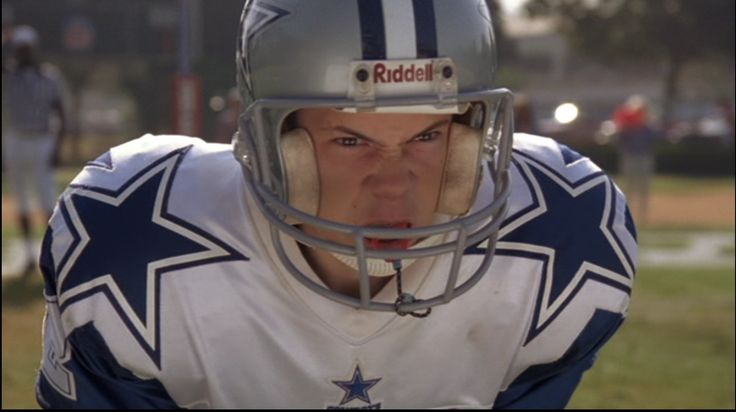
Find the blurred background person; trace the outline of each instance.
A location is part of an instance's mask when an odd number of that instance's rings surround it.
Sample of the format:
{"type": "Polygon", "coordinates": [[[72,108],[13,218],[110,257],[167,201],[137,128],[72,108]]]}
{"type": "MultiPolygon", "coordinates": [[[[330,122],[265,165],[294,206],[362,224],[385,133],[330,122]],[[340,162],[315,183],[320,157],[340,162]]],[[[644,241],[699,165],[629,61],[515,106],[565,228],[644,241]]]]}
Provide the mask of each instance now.
{"type": "Polygon", "coordinates": [[[736,120],[733,106],[730,99],[724,96],[720,96],[716,101],[714,109],[715,115],[725,127],[723,127],[722,141],[727,146],[733,146],[736,135],[736,120]]]}
{"type": "Polygon", "coordinates": [[[54,169],[59,161],[59,149],[66,127],[62,80],[59,71],[39,59],[39,39],[36,30],[29,26],[18,26],[11,33],[12,56],[3,69],[3,111],[3,132],[2,137],[3,161],[10,188],[14,194],[19,226],[23,237],[24,262],[23,273],[27,275],[34,272],[37,264],[32,239],[32,192],[36,193],[45,220],[51,216],[57,194],[55,184],[54,169]]]}
{"type": "Polygon", "coordinates": [[[238,130],[238,121],[240,110],[240,100],[238,90],[234,87],[229,90],[227,94],[227,99],[225,108],[219,113],[216,120],[214,137],[212,141],[216,143],[223,143],[230,144],[234,133],[238,130]]]}
{"type": "Polygon", "coordinates": [[[515,132],[519,132],[533,134],[537,134],[539,133],[534,115],[534,111],[529,97],[525,94],[519,93],[514,95],[514,128],[515,132]]]}
{"type": "Polygon", "coordinates": [[[622,176],[622,184],[632,210],[642,223],[646,221],[650,182],[655,169],[654,143],[656,136],[655,130],[650,124],[649,104],[646,98],[640,95],[632,95],[620,106],[616,109],[613,118],[618,136],[619,160],[619,172],[622,176]]]}

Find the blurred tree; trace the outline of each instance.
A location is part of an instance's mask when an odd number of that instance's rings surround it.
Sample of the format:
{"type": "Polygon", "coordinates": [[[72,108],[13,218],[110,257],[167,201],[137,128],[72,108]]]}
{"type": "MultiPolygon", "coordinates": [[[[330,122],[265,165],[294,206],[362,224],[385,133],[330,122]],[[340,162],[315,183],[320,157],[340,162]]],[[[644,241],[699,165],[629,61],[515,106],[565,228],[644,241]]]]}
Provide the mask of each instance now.
{"type": "Polygon", "coordinates": [[[662,58],[666,63],[663,91],[662,125],[668,125],[672,104],[678,93],[678,78],[685,64],[695,58],[712,54],[726,54],[734,58],[734,0],[529,0],[524,7],[531,18],[542,16],[556,18],[562,31],[568,38],[573,46],[587,54],[607,59],[662,58]]]}
{"type": "Polygon", "coordinates": [[[498,55],[501,60],[509,59],[514,57],[515,53],[513,46],[513,42],[510,42],[505,31],[505,23],[503,17],[504,12],[498,0],[485,0],[489,8],[494,28],[494,33],[498,51],[498,55]]]}

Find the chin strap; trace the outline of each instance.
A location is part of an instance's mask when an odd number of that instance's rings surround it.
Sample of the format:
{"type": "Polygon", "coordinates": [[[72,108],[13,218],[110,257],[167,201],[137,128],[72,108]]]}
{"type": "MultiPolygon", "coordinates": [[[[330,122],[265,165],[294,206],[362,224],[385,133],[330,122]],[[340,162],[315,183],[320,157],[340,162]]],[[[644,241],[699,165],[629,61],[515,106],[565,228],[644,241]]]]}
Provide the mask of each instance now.
{"type": "Polygon", "coordinates": [[[407,293],[403,293],[402,288],[402,273],[401,271],[402,267],[401,260],[397,260],[392,262],[394,268],[396,272],[397,286],[397,298],[394,304],[395,310],[398,315],[403,316],[410,315],[416,318],[425,318],[431,313],[432,309],[431,307],[426,309],[426,311],[422,313],[418,313],[414,311],[410,312],[406,312],[399,309],[401,305],[414,303],[416,299],[414,295],[407,293]]]}

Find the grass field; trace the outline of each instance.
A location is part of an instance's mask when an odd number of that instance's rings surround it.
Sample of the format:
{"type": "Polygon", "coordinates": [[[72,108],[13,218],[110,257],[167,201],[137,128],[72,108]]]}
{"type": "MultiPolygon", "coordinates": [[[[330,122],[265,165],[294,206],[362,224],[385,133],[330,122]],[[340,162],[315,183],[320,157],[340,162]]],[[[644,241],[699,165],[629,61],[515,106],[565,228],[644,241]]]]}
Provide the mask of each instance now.
{"type": "MultiPolygon", "coordinates": [[[[733,265],[721,268],[677,267],[643,267],[638,270],[629,316],[620,331],[603,350],[594,368],[585,375],[569,406],[575,408],[735,408],[734,332],[735,292],[733,265]]],[[[36,408],[33,386],[41,354],[41,323],[44,310],[40,275],[26,280],[16,279],[4,280],[2,284],[2,408],[36,408]]],[[[663,201],[652,209],[651,223],[640,227],[642,247],[679,249],[686,245],[678,234],[706,229],[729,233],[734,231],[733,217],[724,212],[716,221],[709,209],[733,210],[734,179],[679,179],[672,176],[655,179],[653,197],[678,199],[678,205],[668,205],[663,201]],[[698,200],[705,195],[720,199],[720,204],[707,203],[708,210],[698,210],[704,204],[698,200]]],[[[6,210],[7,199],[4,184],[2,241],[4,249],[9,239],[18,235],[10,211],[6,210]]],[[[734,255],[733,245],[719,252],[734,255]]],[[[65,172],[63,180],[68,181],[73,173],[65,172]]]]}
{"type": "MultiPolygon", "coordinates": [[[[629,317],[619,332],[603,350],[597,363],[585,376],[569,407],[578,408],[734,408],[734,269],[687,270],[658,268],[639,270],[629,317]]],[[[42,283],[38,277],[26,282],[17,280],[3,284],[2,341],[2,408],[34,408],[33,384],[40,357],[40,334],[43,303],[41,297],[42,283]]]]}
{"type": "Polygon", "coordinates": [[[734,408],[734,269],[708,269],[644,268],[638,271],[629,316],[619,332],[601,352],[598,362],[585,376],[581,385],[570,403],[569,408],[640,408],[687,409],[734,408]]]}

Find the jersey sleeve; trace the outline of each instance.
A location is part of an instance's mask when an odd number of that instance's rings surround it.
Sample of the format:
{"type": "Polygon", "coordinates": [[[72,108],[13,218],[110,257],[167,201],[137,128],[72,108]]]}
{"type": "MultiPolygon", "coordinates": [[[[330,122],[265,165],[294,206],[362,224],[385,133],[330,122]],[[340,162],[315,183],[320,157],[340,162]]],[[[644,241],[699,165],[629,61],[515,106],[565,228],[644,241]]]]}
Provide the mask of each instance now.
{"type": "Polygon", "coordinates": [[[85,166],[61,195],[49,223],[42,245],[40,264],[45,283],[46,312],[43,333],[43,352],[36,393],[39,404],[44,407],[75,408],[173,408],[178,407],[171,394],[185,392],[177,379],[166,379],[164,371],[168,363],[162,354],[164,345],[187,345],[182,341],[161,342],[161,312],[168,310],[178,313],[174,307],[162,305],[157,287],[161,272],[183,268],[180,256],[201,258],[209,246],[201,241],[187,224],[168,212],[168,198],[180,194],[174,182],[180,167],[190,173],[197,172],[186,157],[195,146],[201,156],[232,156],[219,148],[213,151],[202,140],[183,136],[147,135],[113,148],[85,166]],[[155,265],[161,262],[169,263],[164,269],[155,265]]]}
{"type": "Polygon", "coordinates": [[[66,330],[56,290],[57,277],[52,252],[54,234],[51,226],[47,231],[43,242],[41,256],[41,268],[45,282],[44,294],[46,301],[46,311],[43,330],[43,352],[41,365],[36,384],[36,399],[42,408],[178,408],[161,383],[154,379],[141,379],[118,363],[105,341],[92,322],[70,330],[66,330]]]}
{"type": "Polygon", "coordinates": [[[566,406],[580,382],[584,373],[593,366],[601,348],[619,328],[624,319],[621,315],[599,311],[593,318],[580,336],[562,358],[558,361],[550,364],[532,366],[522,374],[504,391],[498,395],[494,404],[494,409],[562,409],[566,406]]]}
{"type": "Polygon", "coordinates": [[[532,292],[535,296],[529,315],[526,334],[521,342],[494,403],[494,408],[563,408],[567,404],[586,370],[592,367],[599,351],[620,327],[628,312],[638,253],[635,226],[624,195],[606,173],[591,161],[573,150],[552,140],[529,135],[521,135],[515,145],[513,161],[517,171],[518,193],[526,193],[528,207],[509,214],[515,228],[499,239],[500,248],[508,247],[518,256],[540,262],[540,271],[532,273],[540,280],[532,292]]]}
{"type": "Polygon", "coordinates": [[[502,393],[497,399],[493,409],[564,409],[582,378],[583,373],[593,365],[595,357],[589,356],[557,374],[535,382],[518,385],[502,393]]]}

